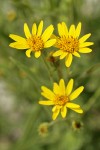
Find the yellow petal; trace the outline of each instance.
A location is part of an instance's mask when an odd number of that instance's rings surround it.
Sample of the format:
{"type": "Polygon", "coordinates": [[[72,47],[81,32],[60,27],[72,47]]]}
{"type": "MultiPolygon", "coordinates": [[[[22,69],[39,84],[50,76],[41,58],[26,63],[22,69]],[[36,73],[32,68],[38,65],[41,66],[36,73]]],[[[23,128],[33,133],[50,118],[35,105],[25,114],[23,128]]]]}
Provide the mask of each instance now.
{"type": "Polygon", "coordinates": [[[95,44],[92,42],[83,42],[85,43],[80,43],[79,47],[81,48],[95,44]]]}
{"type": "Polygon", "coordinates": [[[77,108],[73,109],[71,107],[72,110],[78,113],[83,113],[83,110],[81,108],[77,108]]]}
{"type": "Polygon", "coordinates": [[[28,49],[29,47],[26,42],[21,43],[17,42],[12,42],[14,43],[9,44],[10,47],[18,49],[28,49]]]}
{"type": "Polygon", "coordinates": [[[44,45],[44,48],[47,48],[52,46],[56,43],[56,39],[50,39],[52,40],[48,40],[44,45]]]}
{"type": "Polygon", "coordinates": [[[13,48],[17,48],[14,46],[19,43],[17,42],[12,42],[14,43],[10,43],[9,46],[13,48]]]}
{"type": "Polygon", "coordinates": [[[63,59],[67,56],[68,52],[63,52],[63,53],[60,57],[60,59],[63,59]]]}
{"type": "Polygon", "coordinates": [[[73,55],[77,57],[80,57],[80,54],[78,52],[74,52],[73,55]]]}
{"type": "Polygon", "coordinates": [[[25,22],[24,24],[24,31],[25,35],[27,38],[31,37],[31,34],[27,24],[25,22]]]}
{"type": "Polygon", "coordinates": [[[38,27],[37,36],[41,36],[43,28],[43,21],[41,21],[38,27]]]}
{"type": "Polygon", "coordinates": [[[42,35],[42,38],[45,43],[49,38],[50,38],[52,34],[54,29],[53,26],[54,25],[50,25],[44,32],[42,35]]]}
{"type": "Polygon", "coordinates": [[[57,109],[53,112],[52,119],[55,120],[59,114],[60,110],[61,109],[57,109]]]}
{"type": "Polygon", "coordinates": [[[80,105],[68,102],[66,105],[66,107],[74,109],[79,108],[80,108],[80,105]]]}
{"type": "Polygon", "coordinates": [[[53,100],[55,97],[54,93],[49,89],[47,87],[43,86],[41,88],[43,92],[40,94],[47,98],[51,100],[53,100]]]}
{"type": "Polygon", "coordinates": [[[58,27],[58,33],[60,37],[64,35],[62,27],[62,26],[59,22],[58,27]]]}
{"type": "Polygon", "coordinates": [[[82,53],[88,53],[92,52],[92,49],[85,47],[87,48],[83,48],[79,49],[79,52],[82,53]]]}
{"type": "Polygon", "coordinates": [[[67,85],[66,90],[66,94],[67,96],[70,95],[71,91],[72,92],[74,80],[72,79],[71,78],[67,85]]]}
{"type": "Polygon", "coordinates": [[[58,39],[58,37],[56,35],[52,34],[50,38],[53,39],[58,39]]]}
{"type": "Polygon", "coordinates": [[[91,35],[91,33],[85,35],[79,39],[79,43],[82,43],[86,41],[91,35]]]}
{"type": "Polygon", "coordinates": [[[20,36],[14,34],[10,34],[9,37],[14,40],[18,42],[22,42],[20,43],[25,42],[26,42],[26,39],[20,36]]]}
{"type": "Polygon", "coordinates": [[[36,35],[37,31],[37,26],[35,22],[32,27],[32,35],[36,35]]]}
{"type": "Polygon", "coordinates": [[[57,50],[57,51],[53,53],[54,58],[55,57],[59,56],[63,54],[63,51],[61,50],[57,50]]]}
{"type": "Polygon", "coordinates": [[[60,79],[59,83],[60,93],[61,95],[65,95],[65,84],[63,79],[60,79]]]}
{"type": "Polygon", "coordinates": [[[54,83],[53,86],[53,91],[55,94],[59,94],[60,90],[59,85],[56,83],[54,83]]]}
{"type": "Polygon", "coordinates": [[[65,118],[67,113],[67,108],[65,106],[61,108],[61,114],[63,118],[65,118]]]}
{"type": "Polygon", "coordinates": [[[54,98],[53,96],[48,94],[49,93],[41,92],[41,95],[48,99],[52,101],[54,98]]]}
{"type": "Polygon", "coordinates": [[[84,88],[85,87],[81,86],[75,90],[70,96],[70,98],[69,96],[70,100],[73,100],[78,97],[83,90],[84,88]]]}
{"type": "Polygon", "coordinates": [[[39,101],[39,104],[44,105],[54,105],[54,102],[52,101],[39,101]]]}
{"type": "Polygon", "coordinates": [[[52,109],[52,112],[56,111],[57,107],[58,106],[54,106],[52,109]]]}
{"type": "Polygon", "coordinates": [[[71,53],[70,52],[67,56],[65,63],[66,67],[70,67],[70,66],[72,62],[72,58],[73,58],[71,53]]]}
{"type": "Polygon", "coordinates": [[[65,23],[66,22],[62,22],[62,25],[64,30],[64,34],[67,38],[68,34],[68,29],[65,23]]]}
{"type": "Polygon", "coordinates": [[[40,57],[41,53],[41,51],[37,51],[36,50],[35,55],[36,58],[40,57]]]}
{"type": "Polygon", "coordinates": [[[31,49],[30,49],[26,51],[26,55],[27,57],[31,57],[30,54],[32,51],[31,49]]]}
{"type": "Polygon", "coordinates": [[[69,36],[70,36],[74,37],[75,35],[75,26],[73,25],[71,25],[69,31],[69,36]]]}
{"type": "Polygon", "coordinates": [[[81,29],[81,22],[77,25],[75,33],[75,37],[77,37],[77,39],[80,35],[81,29]]]}

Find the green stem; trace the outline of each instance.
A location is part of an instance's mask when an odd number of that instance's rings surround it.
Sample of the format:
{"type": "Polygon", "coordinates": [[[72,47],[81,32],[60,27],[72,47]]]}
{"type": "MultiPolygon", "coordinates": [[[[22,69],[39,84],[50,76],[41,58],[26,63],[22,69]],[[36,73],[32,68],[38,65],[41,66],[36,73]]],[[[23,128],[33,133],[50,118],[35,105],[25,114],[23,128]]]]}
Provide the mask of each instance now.
{"type": "Polygon", "coordinates": [[[13,148],[12,146],[12,150],[14,149],[15,150],[24,150],[27,143],[28,138],[29,138],[31,133],[34,132],[35,124],[34,122],[36,121],[37,117],[40,113],[39,107],[38,109],[37,107],[34,109],[32,109],[29,115],[26,123],[25,126],[23,133],[23,134],[20,138],[18,142],[17,141],[16,146],[15,144],[13,148]],[[38,114],[34,113],[34,112],[38,111],[38,114]],[[34,115],[35,114],[37,115],[34,115]]]}
{"type": "Polygon", "coordinates": [[[47,69],[49,76],[51,82],[53,82],[53,78],[52,75],[51,70],[45,59],[43,55],[42,54],[42,58],[45,65],[47,69]]]}
{"type": "Polygon", "coordinates": [[[100,97],[100,88],[98,88],[94,94],[88,101],[88,104],[87,102],[84,108],[85,112],[86,112],[93,106],[97,99],[98,98],[100,97]]]}

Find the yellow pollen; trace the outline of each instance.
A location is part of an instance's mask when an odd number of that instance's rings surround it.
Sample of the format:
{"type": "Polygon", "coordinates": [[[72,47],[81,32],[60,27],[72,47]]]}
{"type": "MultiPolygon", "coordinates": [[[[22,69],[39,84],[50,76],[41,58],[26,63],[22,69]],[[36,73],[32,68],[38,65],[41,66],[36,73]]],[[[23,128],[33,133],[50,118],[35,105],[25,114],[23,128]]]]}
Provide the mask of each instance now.
{"type": "Polygon", "coordinates": [[[54,101],[55,105],[59,105],[62,106],[66,104],[69,100],[69,98],[68,97],[64,95],[65,96],[61,95],[62,96],[56,95],[56,97],[54,101]]]}
{"type": "Polygon", "coordinates": [[[34,35],[35,36],[32,35],[31,37],[27,39],[27,42],[29,46],[32,51],[37,51],[41,50],[44,46],[44,44],[42,38],[40,36],[34,35]]]}
{"type": "Polygon", "coordinates": [[[62,36],[60,39],[59,37],[56,44],[57,48],[58,48],[62,50],[67,52],[72,53],[79,50],[79,40],[71,36],[70,37],[62,36]]]}

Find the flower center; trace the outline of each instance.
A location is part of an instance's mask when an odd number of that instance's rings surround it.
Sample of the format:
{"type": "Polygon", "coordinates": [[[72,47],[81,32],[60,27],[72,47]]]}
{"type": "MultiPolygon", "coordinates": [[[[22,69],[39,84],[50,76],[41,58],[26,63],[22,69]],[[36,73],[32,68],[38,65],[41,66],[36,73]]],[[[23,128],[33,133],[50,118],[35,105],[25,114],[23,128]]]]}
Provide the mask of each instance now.
{"type": "Polygon", "coordinates": [[[27,42],[29,46],[32,51],[37,51],[41,50],[44,46],[44,45],[43,41],[41,37],[36,35],[32,35],[31,37],[27,39],[27,42]]]}
{"type": "Polygon", "coordinates": [[[64,95],[65,96],[61,95],[62,96],[56,95],[56,97],[54,101],[55,105],[59,105],[62,106],[66,104],[69,100],[69,98],[68,97],[64,95]]]}
{"type": "Polygon", "coordinates": [[[79,47],[79,40],[71,36],[70,37],[62,36],[60,39],[59,37],[56,44],[57,48],[58,48],[62,50],[67,52],[72,53],[76,51],[78,51],[79,47]]]}

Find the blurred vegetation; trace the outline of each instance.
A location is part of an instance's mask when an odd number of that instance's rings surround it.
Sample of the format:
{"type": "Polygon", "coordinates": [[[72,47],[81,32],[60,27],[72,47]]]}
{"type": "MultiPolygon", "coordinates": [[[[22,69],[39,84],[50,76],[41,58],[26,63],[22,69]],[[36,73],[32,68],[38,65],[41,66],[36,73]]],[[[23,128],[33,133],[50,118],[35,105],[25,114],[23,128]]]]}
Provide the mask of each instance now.
{"type": "Polygon", "coordinates": [[[100,4],[99,0],[4,0],[0,2],[0,69],[0,100],[0,150],[56,150],[54,149],[63,150],[89,150],[100,149],[100,110],[99,112],[100,104],[99,98],[100,96],[100,54],[100,4]],[[52,82],[50,82],[50,75],[51,74],[54,81],[59,82],[59,69],[58,73],[52,62],[46,61],[50,69],[50,74],[49,74],[44,62],[41,57],[37,60],[33,55],[30,59],[26,57],[24,52],[19,50],[13,49],[9,47],[9,43],[13,41],[9,38],[9,34],[12,33],[24,36],[23,25],[26,21],[31,29],[33,22],[39,23],[41,19],[44,20],[44,28],[46,28],[49,24],[53,24],[57,29],[57,23],[64,21],[68,24],[68,28],[73,22],[76,26],[80,20],[82,23],[82,35],[89,33],[92,33],[90,40],[96,43],[92,46],[93,52],[89,54],[83,54],[80,59],[75,58],[71,67],[70,70],[67,71],[63,61],[60,61],[60,65],[62,73],[62,76],[67,83],[68,79],[72,77],[75,79],[75,88],[81,85],[85,85],[85,90],[81,95],[76,101],[81,105],[84,110],[84,115],[77,114],[73,112],[68,111],[68,116],[64,120],[59,117],[54,123],[51,118],[51,108],[39,105],[38,102],[41,97],[40,93],[41,89],[40,90],[41,85],[45,85],[52,89],[52,82]]]}

